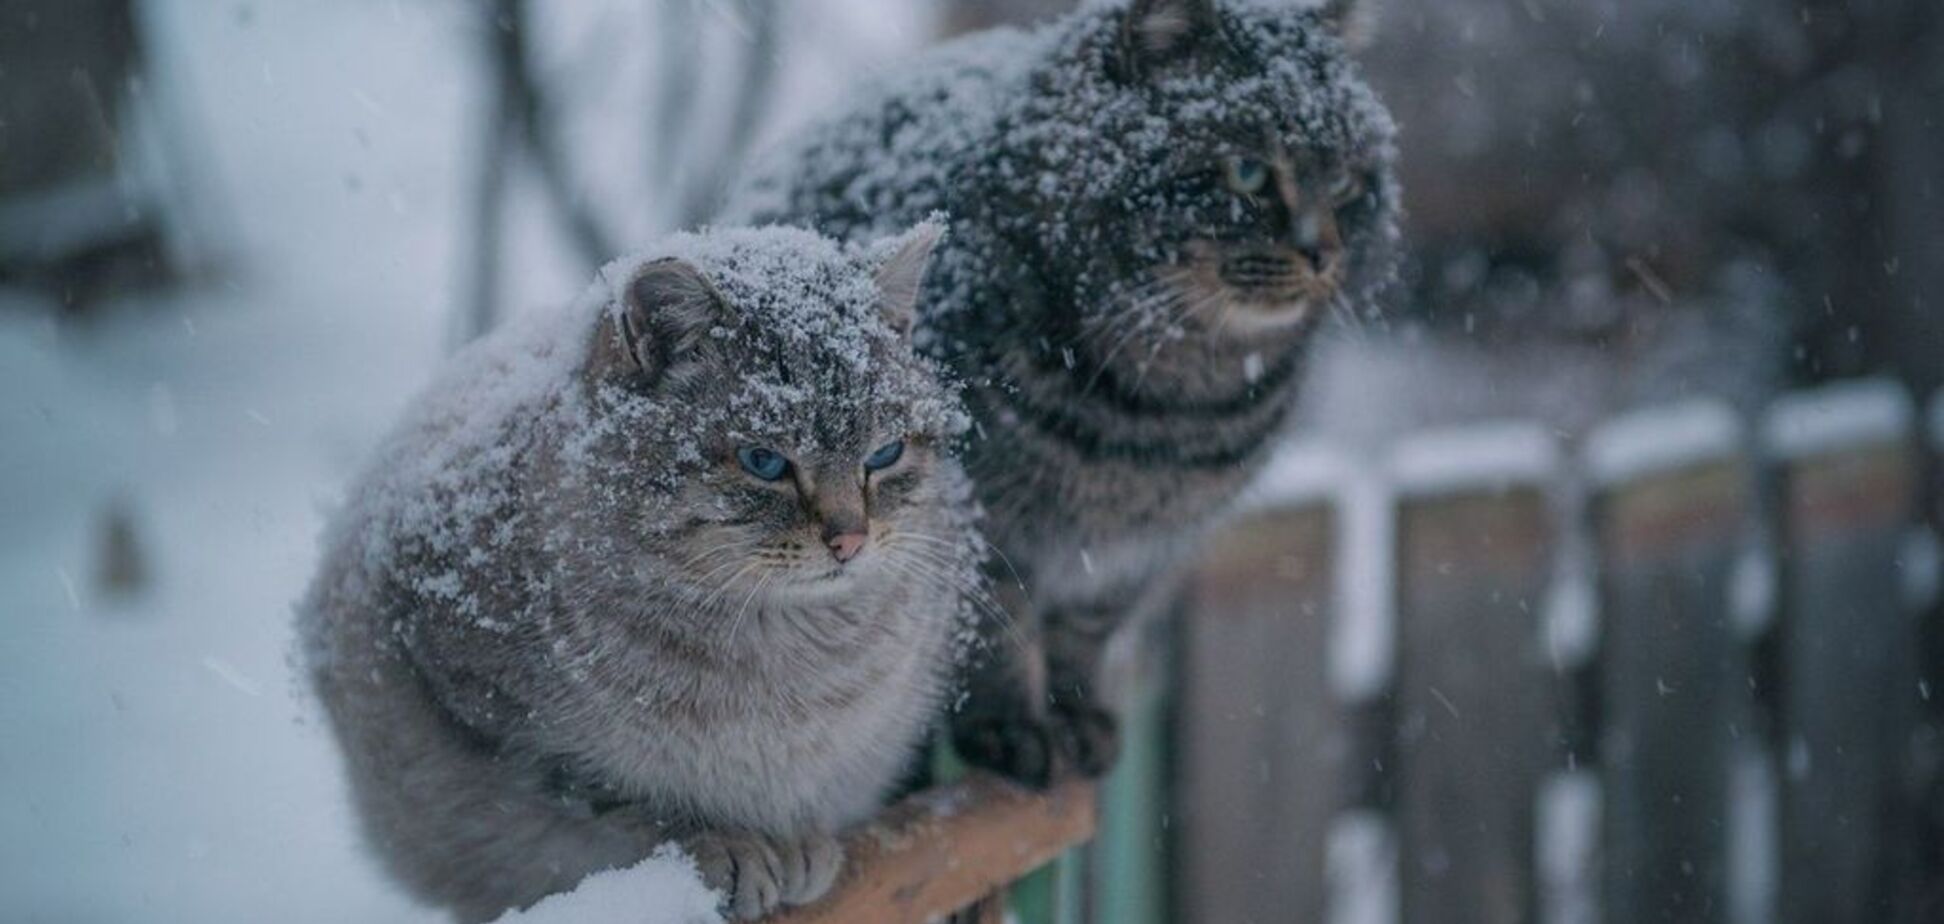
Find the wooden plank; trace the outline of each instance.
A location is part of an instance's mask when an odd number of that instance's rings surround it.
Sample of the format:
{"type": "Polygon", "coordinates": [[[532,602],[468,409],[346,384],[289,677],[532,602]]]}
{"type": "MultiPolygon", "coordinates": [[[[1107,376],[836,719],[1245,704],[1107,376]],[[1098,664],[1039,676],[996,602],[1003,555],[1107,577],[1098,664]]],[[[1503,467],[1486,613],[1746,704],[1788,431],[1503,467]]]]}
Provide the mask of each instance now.
{"type": "Polygon", "coordinates": [[[1899,559],[1916,511],[1917,475],[1907,433],[1887,425],[1845,441],[1808,441],[1785,462],[1782,475],[1782,533],[1786,546],[1778,660],[1784,725],[1781,912],[1787,921],[1833,923],[1915,921],[1903,898],[1915,859],[1915,807],[1910,758],[1919,705],[1916,621],[1902,598],[1899,559]]]}
{"type": "Polygon", "coordinates": [[[1398,512],[1398,556],[1395,811],[1400,848],[1399,888],[1404,922],[1505,924],[1533,920],[1536,895],[1533,858],[1535,801],[1540,781],[1552,766],[1560,732],[1550,667],[1540,644],[1539,615],[1550,575],[1551,517],[1542,491],[1512,484],[1493,491],[1446,484],[1443,494],[1406,500],[1398,512]]]}
{"type": "Polygon", "coordinates": [[[782,924],[922,924],[971,906],[1093,836],[1096,821],[1093,785],[1081,782],[1065,783],[1046,793],[1033,792],[982,773],[956,783],[917,794],[885,811],[877,820],[845,838],[846,862],[843,875],[824,900],[771,919],[782,924]]]}
{"type": "Polygon", "coordinates": [[[1334,514],[1329,506],[1313,505],[1259,513],[1221,532],[1211,543],[1186,592],[1174,728],[1173,854],[1176,858],[1172,920],[1222,922],[1321,921],[1325,912],[1326,837],[1334,814],[1345,801],[1345,768],[1349,750],[1331,693],[1327,666],[1336,556],[1334,514]]]}
{"type": "Polygon", "coordinates": [[[1743,466],[1733,461],[1701,461],[1607,488],[1596,502],[1602,624],[1600,684],[1606,920],[1619,921],[1678,921],[1695,924],[1727,921],[1729,908],[1728,794],[1736,740],[1753,733],[1742,650],[1730,612],[1731,585],[1750,510],[1750,483],[1743,466]]]}

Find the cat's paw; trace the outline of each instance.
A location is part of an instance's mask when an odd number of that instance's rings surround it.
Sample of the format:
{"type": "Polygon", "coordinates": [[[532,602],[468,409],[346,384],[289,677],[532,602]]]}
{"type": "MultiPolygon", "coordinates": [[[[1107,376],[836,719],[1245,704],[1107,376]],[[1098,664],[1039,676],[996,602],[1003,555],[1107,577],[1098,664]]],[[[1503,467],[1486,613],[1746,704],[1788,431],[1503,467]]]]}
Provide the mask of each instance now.
{"type": "Polygon", "coordinates": [[[1069,707],[1057,705],[1050,710],[1050,719],[1056,730],[1055,736],[1064,765],[1080,776],[1089,779],[1102,778],[1116,765],[1120,752],[1120,737],[1117,719],[1110,711],[1085,703],[1069,707]]]}
{"type": "Polygon", "coordinates": [[[957,717],[953,723],[953,742],[959,756],[968,763],[995,772],[1027,785],[1043,788],[1060,779],[1076,776],[1092,779],[1105,775],[1114,766],[1119,754],[1118,722],[1110,712],[1087,703],[1055,704],[1042,717],[1020,713],[1008,715],[970,714],[957,717]]]}
{"type": "Polygon", "coordinates": [[[818,899],[830,888],[842,867],[842,847],[829,835],[815,834],[799,838],[777,837],[751,832],[713,830],[683,840],[705,883],[723,896],[723,910],[734,920],[754,920],[782,906],[804,904],[818,899]]]}
{"type": "Polygon", "coordinates": [[[1037,787],[1045,787],[1052,778],[1052,753],[1046,724],[1024,714],[1006,715],[984,713],[955,715],[951,724],[953,746],[959,757],[969,765],[991,771],[1018,782],[1037,787]]]}
{"type": "Polygon", "coordinates": [[[821,898],[829,891],[842,869],[844,852],[837,839],[827,834],[816,833],[792,840],[780,840],[775,845],[786,870],[783,900],[786,904],[795,905],[808,904],[821,898]]]}

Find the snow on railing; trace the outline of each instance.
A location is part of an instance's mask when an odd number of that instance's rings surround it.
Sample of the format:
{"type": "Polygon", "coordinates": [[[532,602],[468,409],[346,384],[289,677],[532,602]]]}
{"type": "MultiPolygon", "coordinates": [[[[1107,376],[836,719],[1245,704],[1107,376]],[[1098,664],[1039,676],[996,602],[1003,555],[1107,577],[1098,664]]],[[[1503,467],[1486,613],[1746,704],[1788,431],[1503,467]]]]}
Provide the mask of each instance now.
{"type": "Polygon", "coordinates": [[[1765,448],[1781,459],[1798,459],[1865,444],[1893,442],[1908,438],[1915,412],[1910,395],[1902,385],[1890,380],[1864,380],[1833,385],[1781,398],[1769,410],[1763,433],[1765,448]]]}
{"type": "Polygon", "coordinates": [[[1609,486],[1697,464],[1725,459],[1739,452],[1745,437],[1742,422],[1725,402],[1714,400],[1697,400],[1630,413],[1603,424],[1588,437],[1584,455],[1590,477],[1598,485],[1609,486]]]}
{"type": "MultiPolygon", "coordinates": [[[[1177,778],[1205,787],[1231,785],[1249,768],[1293,791],[1335,794],[1233,812],[1234,793],[1197,790],[1175,822],[1199,848],[1248,853],[1271,843],[1306,867],[1270,885],[1204,862],[1184,890],[1185,910],[1306,907],[1339,924],[1401,920],[1403,906],[1452,899],[1474,916],[1496,896],[1523,894],[1530,913],[1554,921],[1609,920],[1693,893],[1692,877],[1710,876],[1706,897],[1737,921],[1761,920],[1808,892],[1842,902],[1870,900],[1874,880],[1806,877],[1789,832],[1825,828],[1832,810],[1782,796],[1808,787],[1846,806],[1882,796],[1824,771],[1828,753],[1861,766],[1893,766],[1910,719],[1909,688],[1931,704],[1934,682],[1915,665],[1916,619],[1936,619],[1944,592],[1944,549],[1933,508],[1924,526],[1916,505],[1944,503],[1944,481],[1924,489],[1918,473],[1944,478],[1944,391],[1920,406],[1900,383],[1866,379],[1785,395],[1758,412],[1707,399],[1648,408],[1606,421],[1575,439],[1530,422],[1483,423],[1408,435],[1368,457],[1313,439],[1281,448],[1237,508],[1248,522],[1221,553],[1264,569],[1258,588],[1230,562],[1210,572],[1225,588],[1202,605],[1227,608],[1183,631],[1188,644],[1219,655],[1284,644],[1256,670],[1328,676],[1331,704],[1265,699],[1274,682],[1230,674],[1204,656],[1182,682],[1212,684],[1176,722],[1239,722],[1250,733],[1201,737],[1206,753],[1176,752],[1177,778]],[[1513,865],[1484,864],[1446,848],[1486,816],[1477,804],[1425,808],[1428,753],[1503,775],[1525,790],[1531,854],[1513,865]],[[1458,581],[1453,594],[1483,593],[1485,604],[1405,592],[1470,563],[1479,546],[1502,552],[1484,590],[1458,581]],[[1535,702],[1540,747],[1494,736],[1490,706],[1515,711],[1535,702]],[[1549,671],[1504,654],[1481,664],[1475,642],[1530,631],[1549,671]],[[1680,808],[1634,806],[1641,784],[1679,779],[1694,799],[1680,808]],[[1856,672],[1823,656],[1834,638],[1878,652],[1881,672],[1856,672]],[[1822,707],[1790,690],[1799,683],[1847,703],[1896,702],[1904,712],[1822,707]],[[1458,870],[1505,876],[1488,890],[1451,887],[1458,870]],[[1616,862],[1642,864],[1640,876],[1618,881],[1600,872],[1616,862]],[[1727,834],[1694,826],[1680,813],[1710,812],[1727,834]],[[1445,680],[1503,674],[1460,695],[1445,680]],[[1326,555],[1331,568],[1306,567],[1296,555],[1326,555]],[[1291,741],[1327,754],[1294,758],[1291,741]],[[1260,890],[1262,903],[1234,898],[1237,889],[1260,890]],[[1692,855],[1693,871],[1667,856],[1692,855]],[[1501,694],[1521,684],[1529,700],[1501,694]],[[1454,746],[1453,728],[1475,736],[1454,746]]],[[[1467,784],[1494,806],[1502,794],[1467,784]]]]}

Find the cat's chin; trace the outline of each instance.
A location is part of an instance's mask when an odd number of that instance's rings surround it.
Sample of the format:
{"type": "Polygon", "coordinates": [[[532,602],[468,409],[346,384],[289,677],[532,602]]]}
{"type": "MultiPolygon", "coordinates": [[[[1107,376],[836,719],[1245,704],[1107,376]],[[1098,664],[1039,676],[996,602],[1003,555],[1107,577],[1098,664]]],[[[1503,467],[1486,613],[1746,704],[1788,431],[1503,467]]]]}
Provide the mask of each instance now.
{"type": "Polygon", "coordinates": [[[848,564],[838,564],[826,569],[807,568],[794,570],[786,582],[782,584],[777,593],[813,597],[846,593],[854,589],[860,575],[860,565],[856,562],[848,564]]]}
{"type": "Polygon", "coordinates": [[[1230,290],[1205,300],[1196,320],[1199,327],[1215,340],[1253,341],[1263,337],[1298,332],[1309,327],[1328,305],[1328,297],[1302,294],[1250,292],[1230,290]]]}

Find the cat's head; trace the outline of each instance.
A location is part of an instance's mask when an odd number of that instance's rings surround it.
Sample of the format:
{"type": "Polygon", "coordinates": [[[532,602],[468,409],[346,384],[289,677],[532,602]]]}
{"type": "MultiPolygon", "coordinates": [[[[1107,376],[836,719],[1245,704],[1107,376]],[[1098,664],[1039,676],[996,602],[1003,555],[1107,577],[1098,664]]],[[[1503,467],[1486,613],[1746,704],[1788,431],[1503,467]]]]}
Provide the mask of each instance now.
{"type": "Polygon", "coordinates": [[[590,349],[587,369],[595,434],[581,454],[599,461],[616,484],[613,529],[638,538],[638,558],[658,583],[688,588],[714,604],[733,608],[750,600],[845,591],[872,577],[937,574],[963,556],[964,481],[946,448],[966,423],[956,397],[934,365],[911,350],[908,334],[920,280],[942,226],[927,222],[893,239],[849,250],[810,232],[778,227],[680,236],[657,258],[609,267],[618,291],[590,349]]]}
{"type": "Polygon", "coordinates": [[[1059,47],[1057,60],[1034,77],[1040,106],[1019,127],[1036,163],[1028,177],[1045,260],[1093,321],[1124,319],[1132,302],[1165,326],[1245,336],[1300,330],[1333,304],[1355,303],[1392,273],[1397,205],[1392,122],[1348,56],[1359,20],[1351,3],[1336,0],[1318,9],[1283,0],[1133,0],[1086,15],[1059,47]]]}

